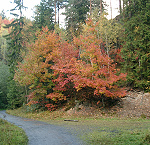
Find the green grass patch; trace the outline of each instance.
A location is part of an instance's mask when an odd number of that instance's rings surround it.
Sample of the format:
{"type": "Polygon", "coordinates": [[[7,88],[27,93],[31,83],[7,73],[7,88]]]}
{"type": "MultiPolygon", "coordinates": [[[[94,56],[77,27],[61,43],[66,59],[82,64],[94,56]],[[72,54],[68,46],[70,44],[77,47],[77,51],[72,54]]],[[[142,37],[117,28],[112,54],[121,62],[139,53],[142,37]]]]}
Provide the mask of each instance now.
{"type": "Polygon", "coordinates": [[[69,122],[62,126],[66,126],[69,130],[70,127],[72,129],[70,129],[72,133],[76,132],[79,137],[83,140],[84,140],[87,145],[101,145],[99,144],[106,145],[150,145],[150,121],[145,119],[146,120],[138,119],[140,120],[132,119],[120,119],[114,118],[116,119],[110,119],[103,118],[99,119],[91,119],[79,120],[81,121],[77,123],[69,122]]]}
{"type": "Polygon", "coordinates": [[[10,114],[14,115],[33,119],[43,121],[48,123],[65,127],[73,134],[77,135],[78,136],[83,140],[85,141],[85,144],[90,145],[101,145],[99,144],[106,145],[150,145],[150,120],[143,118],[122,118],[104,117],[106,116],[101,117],[97,117],[95,118],[91,116],[79,116],[75,114],[69,115],[65,112],[61,111],[48,112],[50,111],[36,112],[28,112],[28,113],[20,108],[21,109],[13,110],[6,111],[10,114]],[[78,122],[74,122],[64,121],[64,119],[69,119],[78,120],[78,122]]]}
{"type": "Polygon", "coordinates": [[[149,137],[148,139],[146,139],[150,132],[149,132],[146,130],[131,130],[133,131],[127,130],[123,130],[123,129],[121,130],[103,130],[95,131],[88,133],[84,134],[82,137],[82,138],[87,144],[92,145],[101,145],[99,144],[106,145],[149,145],[150,143],[149,137]]]}
{"type": "Polygon", "coordinates": [[[13,125],[2,119],[0,119],[0,145],[27,145],[28,141],[28,139],[23,129],[20,128],[14,125],[13,125]]]}

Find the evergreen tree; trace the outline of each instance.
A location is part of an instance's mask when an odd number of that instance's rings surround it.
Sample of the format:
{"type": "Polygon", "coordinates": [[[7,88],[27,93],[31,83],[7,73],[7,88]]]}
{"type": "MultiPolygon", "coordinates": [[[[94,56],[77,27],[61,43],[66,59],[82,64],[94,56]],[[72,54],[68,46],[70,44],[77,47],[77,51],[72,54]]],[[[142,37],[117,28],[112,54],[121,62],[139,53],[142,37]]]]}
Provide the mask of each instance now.
{"type": "Polygon", "coordinates": [[[64,14],[66,17],[66,27],[68,35],[68,38],[71,39],[75,36],[77,36],[81,34],[82,32],[82,24],[85,24],[85,20],[87,19],[89,14],[91,14],[95,9],[99,10],[97,12],[97,16],[98,14],[99,16],[104,9],[102,1],[98,0],[69,0],[65,8],[65,12],[64,14]]]}
{"type": "Polygon", "coordinates": [[[93,12],[95,9],[98,9],[98,11],[97,15],[103,14],[102,13],[104,10],[104,5],[107,5],[102,1],[104,0],[91,0],[91,8],[93,12]]]}
{"type": "Polygon", "coordinates": [[[125,27],[124,43],[122,51],[122,55],[124,59],[124,61],[123,65],[124,69],[128,74],[127,78],[128,82],[128,84],[133,85],[131,86],[142,88],[140,89],[150,90],[149,86],[150,86],[150,36],[150,5],[149,0],[129,0],[131,1],[124,3],[126,4],[124,8],[124,29],[125,27]]]}
{"type": "Polygon", "coordinates": [[[89,12],[89,8],[90,4],[88,0],[83,0],[85,1],[79,0],[69,0],[68,3],[65,8],[65,13],[64,13],[66,16],[66,27],[68,35],[68,38],[72,39],[75,36],[79,35],[81,30],[81,25],[83,22],[84,24],[87,17],[87,13],[89,12]]]}
{"type": "Polygon", "coordinates": [[[16,65],[19,64],[17,63],[22,61],[22,59],[21,52],[24,51],[23,33],[24,19],[22,15],[22,9],[26,7],[23,6],[23,0],[14,0],[14,4],[16,4],[15,8],[10,10],[12,15],[15,17],[16,17],[12,23],[5,26],[7,27],[4,28],[11,28],[11,32],[10,34],[5,36],[9,41],[8,46],[8,64],[10,68],[10,74],[11,72],[9,79],[8,88],[7,86],[8,91],[7,95],[8,107],[9,108],[13,109],[17,107],[20,107],[22,104],[23,103],[21,97],[22,91],[19,87],[15,82],[13,79],[14,78],[14,74],[16,69],[16,65]],[[17,13],[14,13],[15,12],[17,13]]]}
{"type": "Polygon", "coordinates": [[[22,15],[22,9],[24,8],[23,4],[23,0],[14,0],[14,2],[16,5],[16,7],[15,8],[10,10],[12,15],[16,17],[12,23],[5,26],[7,27],[4,28],[11,28],[11,33],[8,35],[6,35],[7,40],[9,40],[8,46],[9,44],[8,51],[8,65],[10,66],[11,72],[12,73],[14,73],[15,68],[18,62],[22,61],[21,55],[21,51],[24,49],[23,42],[22,32],[24,23],[23,19],[24,19],[22,15]],[[19,11],[19,13],[17,12],[18,13],[13,13],[13,11],[19,11]]]}
{"type": "Polygon", "coordinates": [[[52,0],[41,0],[40,5],[37,5],[36,8],[33,27],[34,28],[36,29],[35,32],[37,29],[37,28],[41,30],[43,26],[44,28],[46,25],[49,29],[50,30],[54,29],[54,17],[53,19],[54,15],[53,2],[52,0]]]}
{"type": "Polygon", "coordinates": [[[7,91],[8,82],[8,78],[10,74],[9,71],[9,67],[2,62],[0,60],[0,109],[3,109],[7,107],[7,102],[8,104],[7,99],[7,95],[8,89],[7,91]]]}
{"type": "Polygon", "coordinates": [[[25,94],[26,96],[24,88],[22,87],[18,84],[12,79],[12,76],[10,76],[8,83],[7,92],[8,90],[7,95],[7,104],[8,102],[7,108],[10,109],[15,109],[22,106],[25,101],[25,94]]]}
{"type": "Polygon", "coordinates": [[[2,10],[2,13],[1,11],[0,16],[2,17],[3,21],[6,17],[4,10],[2,10]]]}

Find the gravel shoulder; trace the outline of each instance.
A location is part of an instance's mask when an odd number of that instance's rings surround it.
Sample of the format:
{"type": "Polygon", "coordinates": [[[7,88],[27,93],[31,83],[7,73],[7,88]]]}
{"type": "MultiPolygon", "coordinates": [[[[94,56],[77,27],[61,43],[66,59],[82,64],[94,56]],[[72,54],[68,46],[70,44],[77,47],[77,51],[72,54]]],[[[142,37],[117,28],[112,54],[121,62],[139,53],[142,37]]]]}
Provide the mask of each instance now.
{"type": "Polygon", "coordinates": [[[13,124],[20,127],[25,130],[26,134],[28,137],[29,141],[29,145],[83,145],[83,142],[76,136],[70,133],[70,131],[65,128],[61,126],[59,126],[48,124],[44,122],[34,120],[30,119],[13,116],[5,113],[5,111],[0,111],[0,118],[4,119],[13,124]]]}

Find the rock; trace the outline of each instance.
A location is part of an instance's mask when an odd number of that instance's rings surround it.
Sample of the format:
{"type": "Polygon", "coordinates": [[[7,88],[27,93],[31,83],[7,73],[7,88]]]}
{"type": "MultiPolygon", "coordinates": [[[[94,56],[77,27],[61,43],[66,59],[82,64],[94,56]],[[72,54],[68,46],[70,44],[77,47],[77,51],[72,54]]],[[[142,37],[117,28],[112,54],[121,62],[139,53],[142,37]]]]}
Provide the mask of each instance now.
{"type": "Polygon", "coordinates": [[[144,97],[150,99],[150,93],[146,93],[145,92],[144,97]]]}

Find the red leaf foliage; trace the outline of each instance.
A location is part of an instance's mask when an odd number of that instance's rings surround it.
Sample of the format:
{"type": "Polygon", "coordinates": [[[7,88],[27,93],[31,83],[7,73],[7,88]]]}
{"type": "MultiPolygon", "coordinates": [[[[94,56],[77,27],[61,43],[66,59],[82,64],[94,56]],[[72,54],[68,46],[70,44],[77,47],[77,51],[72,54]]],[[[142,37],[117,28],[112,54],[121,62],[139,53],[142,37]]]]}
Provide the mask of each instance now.
{"type": "Polygon", "coordinates": [[[120,69],[116,69],[113,60],[105,54],[103,54],[99,47],[98,42],[95,35],[94,37],[93,34],[87,37],[81,36],[79,37],[81,38],[74,38],[74,40],[72,44],[71,45],[66,43],[65,42],[65,46],[62,42],[60,49],[59,47],[59,53],[58,58],[57,56],[55,60],[56,64],[51,67],[54,69],[54,74],[59,76],[53,81],[57,84],[56,85],[54,89],[58,91],[65,91],[70,87],[68,87],[70,83],[72,83],[74,88],[77,92],[80,90],[80,92],[85,88],[93,88],[94,92],[93,96],[101,97],[101,95],[105,95],[107,97],[122,97],[125,95],[125,91],[117,86],[117,81],[126,79],[126,74],[120,73],[122,74],[117,75],[120,69]]]}
{"type": "Polygon", "coordinates": [[[95,35],[92,31],[96,31],[94,28],[90,30],[91,32],[86,36],[82,36],[82,35],[78,38],[74,38],[74,41],[71,43],[61,40],[55,33],[48,32],[48,28],[43,28],[43,30],[39,35],[38,33],[38,38],[34,44],[30,45],[28,55],[24,59],[23,63],[19,64],[15,76],[15,80],[19,82],[20,84],[30,86],[31,93],[28,97],[30,103],[38,101],[38,103],[41,98],[45,98],[54,103],[48,103],[44,106],[51,110],[51,111],[55,109],[58,104],[62,104],[60,102],[70,98],[71,97],[76,97],[76,99],[82,98],[82,99],[87,98],[93,96],[99,99],[102,95],[106,97],[122,97],[126,94],[123,88],[118,87],[117,82],[126,78],[126,74],[120,73],[118,68],[117,70],[115,64],[111,58],[107,55],[99,48],[99,44],[101,41],[95,35]],[[79,96],[72,96],[75,92],[79,96]]]}

